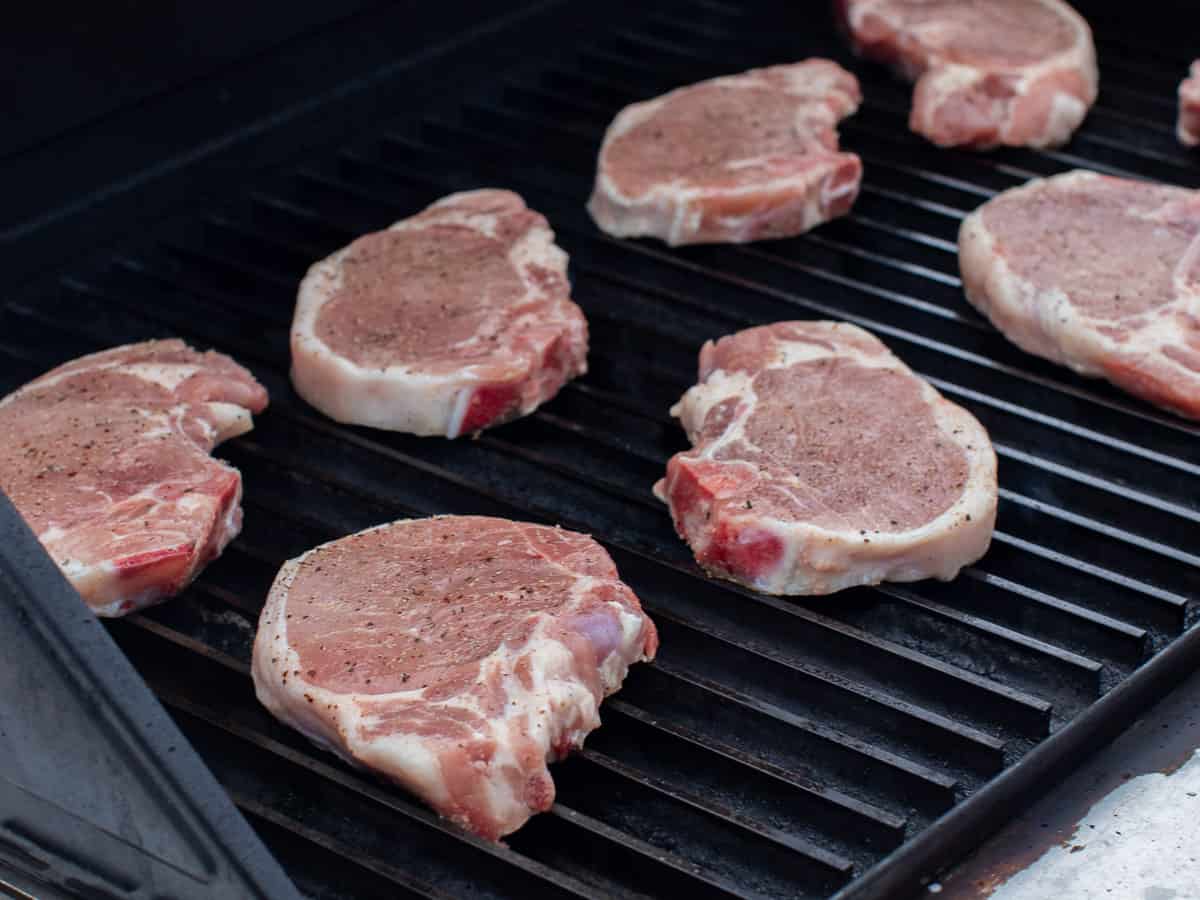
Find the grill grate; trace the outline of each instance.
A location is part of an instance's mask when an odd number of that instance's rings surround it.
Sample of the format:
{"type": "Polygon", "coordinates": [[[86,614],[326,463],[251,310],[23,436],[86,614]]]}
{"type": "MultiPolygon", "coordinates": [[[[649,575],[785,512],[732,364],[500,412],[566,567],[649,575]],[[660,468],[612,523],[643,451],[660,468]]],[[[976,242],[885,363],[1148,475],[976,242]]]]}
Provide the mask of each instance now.
{"type": "Polygon", "coordinates": [[[0,340],[9,388],[72,355],[142,338],[175,335],[226,351],[254,370],[273,398],[254,431],[220,451],[245,474],[245,531],[182,599],[112,626],[112,632],[303,890],[321,897],[826,896],[845,886],[1080,715],[1190,626],[1200,581],[1195,535],[1200,513],[1196,428],[1015,350],[963,302],[953,243],[963,214],[999,190],[1077,165],[1200,187],[1200,165],[1175,145],[1170,125],[1182,51],[1099,38],[1105,80],[1101,100],[1069,150],[972,154],[935,150],[905,130],[909,90],[878,69],[853,64],[827,27],[787,23],[752,7],[703,2],[680,10],[635,13],[557,53],[533,57],[492,82],[455,87],[457,101],[276,176],[218,209],[181,219],[4,307],[0,340]],[[278,564],[318,542],[399,516],[449,512],[491,514],[562,523],[602,539],[662,630],[661,660],[635,669],[582,754],[554,768],[559,802],[500,848],[461,835],[405,796],[339,764],[272,720],[255,702],[247,671],[254,621],[278,564]],[[867,326],[946,395],[972,409],[994,436],[1003,486],[994,549],[955,582],[888,586],[793,603],[704,579],[648,489],[684,438],[665,411],[693,381],[701,341],[757,322],[830,316],[867,326]],[[512,187],[548,216],[571,257],[576,298],[592,325],[591,372],[534,415],[473,440],[450,443],[338,426],[305,407],[287,385],[287,335],[296,284],[307,265],[364,231],[379,228],[450,191],[490,184],[512,187]],[[612,240],[596,231],[583,211],[601,131],[620,105],[714,74],[817,54],[834,57],[859,71],[867,103],[843,128],[843,145],[865,158],[864,191],[851,215],[800,238],[757,246],[680,248],[612,240]]]}

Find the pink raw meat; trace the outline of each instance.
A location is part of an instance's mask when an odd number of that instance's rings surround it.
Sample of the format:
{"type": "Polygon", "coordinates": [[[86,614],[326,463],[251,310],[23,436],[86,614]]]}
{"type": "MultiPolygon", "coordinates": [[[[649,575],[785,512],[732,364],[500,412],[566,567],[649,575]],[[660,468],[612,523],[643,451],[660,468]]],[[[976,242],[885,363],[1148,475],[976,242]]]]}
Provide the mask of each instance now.
{"type": "Polygon", "coordinates": [[[673,245],[719,242],[737,243],[796,235],[849,210],[857,196],[862,169],[858,156],[838,151],[837,122],[856,111],[861,98],[855,77],[831,61],[812,59],[797,64],[773,66],[697,83],[622,109],[607,130],[599,156],[595,186],[587,208],[600,229],[618,237],[653,236],[673,245]]]}
{"type": "Polygon", "coordinates": [[[631,663],[654,658],[658,642],[656,629],[602,547],[588,536],[557,528],[480,516],[441,516],[382,525],[317,547],[282,566],[263,611],[253,653],[253,675],[259,699],[274,714],[322,746],[407,788],[444,816],[487,839],[496,840],[551,806],[556,791],[546,765],[581,746],[587,734],[599,726],[600,701],[619,688],[631,663]]]}
{"type": "Polygon", "coordinates": [[[0,483],[53,558],[98,616],[121,616],[177,593],[237,535],[241,525],[241,477],[236,469],[208,455],[218,443],[252,429],[251,415],[267,407],[267,394],[250,373],[223,354],[196,352],[177,339],[123,346],[77,359],[46,373],[0,401],[0,483]]]}
{"type": "Polygon", "coordinates": [[[1091,31],[1084,19],[1062,0],[836,0],[837,11],[857,54],[889,64],[915,85],[909,128],[939,145],[987,148],[999,145],[1043,147],[1064,143],[1081,123],[1097,95],[1098,73],[1091,31]]]}

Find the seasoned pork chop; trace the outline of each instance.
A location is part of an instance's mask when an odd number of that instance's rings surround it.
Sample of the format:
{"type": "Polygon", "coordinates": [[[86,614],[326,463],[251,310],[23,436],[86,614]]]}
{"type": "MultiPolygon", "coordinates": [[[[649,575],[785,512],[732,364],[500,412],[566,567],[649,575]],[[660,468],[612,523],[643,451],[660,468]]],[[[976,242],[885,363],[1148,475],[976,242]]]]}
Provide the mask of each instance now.
{"type": "Polygon", "coordinates": [[[706,344],[700,353],[699,380],[673,409],[694,447],[672,457],[654,493],[668,504],[678,532],[690,544],[700,565],[713,574],[770,594],[826,594],[852,586],[935,577],[948,580],[987,551],[997,507],[996,458],[985,430],[968,412],[942,398],[871,335],[855,326],[828,322],[783,322],[745,330],[706,344]]]}
{"type": "Polygon", "coordinates": [[[1063,0],[837,0],[837,9],[857,53],[888,64],[915,84],[909,127],[939,145],[987,148],[999,145],[1044,147],[1065,143],[1083,120],[1097,95],[1098,73],[1090,26],[1063,0]]]}
{"type": "Polygon", "coordinates": [[[246,370],[221,353],[198,353],[176,339],[121,346],[65,363],[0,400],[0,484],[64,573],[98,616],[120,616],[177,593],[238,534],[241,523],[241,480],[238,471],[208,455],[218,443],[252,429],[251,415],[267,407],[267,393],[246,370]]]}
{"type": "Polygon", "coordinates": [[[588,208],[599,228],[617,237],[655,236],[672,245],[719,242],[737,243],[796,235],[849,210],[857,196],[862,168],[857,155],[838,151],[837,123],[856,110],[861,98],[855,77],[831,61],[814,59],[795,64],[774,66],[701,82],[624,108],[609,126],[600,151],[595,187],[588,208]]]}
{"type": "Polygon", "coordinates": [[[1104,377],[1137,396],[1191,418],[1200,418],[1200,192],[1077,171],[1031,182],[998,195],[965,218],[959,234],[959,261],[967,298],[1020,348],[1090,376],[1104,377]]]}
{"type": "Polygon", "coordinates": [[[557,247],[545,217],[528,209],[519,195],[503,190],[480,190],[446,196],[417,215],[361,238],[311,268],[301,284],[292,329],[292,382],[302,398],[337,421],[417,434],[458,437],[522,416],[554,396],[566,381],[586,372],[587,326],[582,312],[569,298],[566,254],[557,247]]]}
{"type": "Polygon", "coordinates": [[[618,690],[631,663],[654,658],[658,634],[631,590],[621,581],[609,555],[590,537],[561,529],[488,517],[444,516],[385,524],[318,547],[283,565],[263,610],[253,656],[253,674],[259,698],[272,713],[324,747],[407,788],[447,818],[493,841],[519,828],[532,815],[550,808],[555,792],[546,764],[581,746],[587,734],[601,724],[597,710],[604,697],[618,690]]]}

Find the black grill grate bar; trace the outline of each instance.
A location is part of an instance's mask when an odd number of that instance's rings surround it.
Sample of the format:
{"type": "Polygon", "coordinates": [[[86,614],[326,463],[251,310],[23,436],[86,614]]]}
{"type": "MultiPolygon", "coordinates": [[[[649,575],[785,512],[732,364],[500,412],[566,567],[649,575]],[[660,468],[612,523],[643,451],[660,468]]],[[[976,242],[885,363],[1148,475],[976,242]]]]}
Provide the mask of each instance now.
{"type": "MultiPolygon", "coordinates": [[[[909,616],[913,610],[923,612],[930,622],[937,623],[937,627],[948,629],[960,628],[978,634],[986,645],[988,639],[1011,645],[1014,657],[1024,658],[1022,651],[1038,661],[1033,666],[1046,666],[1046,656],[1052,659],[1061,685],[1078,691],[1077,700],[1094,699],[1100,695],[1100,677],[1104,666],[1096,660],[1046,642],[1037,638],[921,596],[915,592],[895,585],[888,585],[885,589],[889,596],[903,603],[903,615],[909,616]]],[[[1004,674],[1010,682],[1019,683],[1020,668],[1029,668],[1028,662],[1015,662],[1018,672],[1004,674]]],[[[1036,695],[1039,689],[1031,683],[1027,690],[1036,695]]]]}
{"type": "MultiPolygon", "coordinates": [[[[1011,156],[1021,159],[1033,158],[1058,165],[1046,175],[1077,168],[1093,170],[1118,177],[1146,180],[1147,172],[1137,171],[1134,167],[1146,168],[1146,163],[1160,164],[1159,154],[1151,154],[1140,148],[1136,149],[1119,138],[1108,137],[1096,142],[1085,129],[1081,128],[1066,149],[1025,149],[1009,151],[1011,156]],[[1073,151],[1085,149],[1090,142],[1115,148],[1123,155],[1115,157],[1119,162],[1110,162],[1091,156],[1085,156],[1073,151]]],[[[907,127],[907,109],[875,100],[864,101],[863,110],[885,116],[895,123],[895,128],[907,127]]],[[[1164,176],[1190,180],[1194,177],[1182,160],[1166,157],[1167,171],[1164,176]]],[[[914,135],[911,139],[914,144],[920,139],[914,135]]]]}
{"type": "MultiPolygon", "coordinates": [[[[950,320],[965,327],[988,333],[993,331],[992,327],[975,314],[968,315],[935,302],[926,301],[905,293],[871,284],[862,280],[804,263],[799,259],[789,258],[776,251],[747,248],[746,254],[782,267],[802,272],[807,275],[909,308],[950,320]]],[[[907,263],[865,250],[850,251],[844,244],[828,239],[817,239],[809,242],[875,262],[943,284],[958,282],[957,276],[945,276],[911,263],[907,263]]]]}
{"type": "MultiPolygon", "coordinates": [[[[916,263],[896,258],[861,247],[851,245],[825,237],[817,233],[809,233],[808,238],[811,243],[874,262],[893,269],[953,288],[961,288],[962,282],[959,276],[916,263]]],[[[936,314],[960,320],[969,325],[983,329],[989,328],[984,319],[976,314],[965,315],[961,312],[932,304],[924,304],[922,308],[935,306],[936,314]]],[[[767,250],[762,250],[764,256],[779,259],[778,255],[773,255],[767,250]]],[[[856,279],[849,279],[849,283],[857,287],[856,279]]],[[[910,300],[916,298],[904,298],[910,300]]]]}
{"type": "Polygon", "coordinates": [[[710,875],[697,866],[692,865],[672,854],[664,854],[660,848],[583,813],[556,802],[550,813],[560,820],[575,825],[589,833],[605,839],[611,843],[628,848],[642,858],[655,860],[664,867],[669,868],[690,880],[712,887],[722,894],[741,897],[747,896],[743,889],[730,881],[710,875]]]}
{"type": "MultiPolygon", "coordinates": [[[[307,842],[314,847],[329,851],[340,860],[346,860],[387,880],[388,892],[403,892],[395,895],[397,899],[405,897],[424,897],[433,900],[457,900],[454,896],[428,884],[415,882],[405,871],[362,853],[356,847],[332,837],[322,830],[306,826],[302,822],[279,812],[269,805],[261,803],[235,791],[230,794],[237,806],[252,817],[269,822],[307,842]]],[[[170,704],[177,710],[184,711],[181,697],[170,704]]]]}
{"type": "Polygon", "coordinates": [[[975,567],[966,567],[962,574],[966,577],[1002,588],[1008,593],[1019,595],[1032,602],[1057,609],[1071,616],[1079,626],[1089,625],[1103,632],[1118,645],[1109,649],[1111,654],[1136,662],[1141,660],[1148,635],[1146,630],[1090,609],[1085,608],[1004,577],[975,567]]]}
{"type": "Polygon", "coordinates": [[[747,770],[778,786],[777,790],[791,794],[804,795],[808,805],[822,808],[821,817],[841,817],[847,827],[848,836],[876,847],[898,844],[902,840],[908,820],[883,808],[835,790],[818,790],[789,771],[753,756],[724,741],[700,734],[682,724],[664,720],[652,710],[641,707],[618,694],[605,701],[605,709],[639,722],[647,728],[728,760],[740,770],[747,770]]]}
{"type": "Polygon", "coordinates": [[[1025,462],[1064,478],[1079,482],[1088,486],[1191,521],[1200,523],[1200,511],[1136,489],[1109,479],[1099,478],[1092,475],[1025,452],[1015,447],[1005,444],[996,445],[997,453],[1005,457],[1025,462]]]}
{"type": "MultiPolygon", "coordinates": [[[[959,781],[944,771],[892,751],[881,745],[863,740],[821,720],[807,719],[771,702],[715,680],[690,667],[677,665],[667,661],[655,661],[653,672],[667,676],[673,684],[667,689],[672,698],[686,689],[700,692],[712,701],[704,703],[706,709],[718,710],[728,705],[756,714],[765,720],[785,725],[790,731],[814,738],[834,748],[838,754],[847,754],[857,758],[855,763],[875,776],[904,782],[903,789],[912,793],[908,801],[924,813],[948,803],[960,787],[959,781]]],[[[886,790],[894,786],[886,782],[866,785],[874,789],[886,790]]]]}
{"type": "MultiPolygon", "coordinates": [[[[1126,140],[1096,133],[1085,133],[1081,135],[1081,140],[1086,143],[1093,143],[1103,147],[1135,155],[1176,168],[1180,171],[1180,178],[1190,181],[1195,179],[1195,168],[1182,153],[1168,153],[1145,147],[1134,149],[1126,140]]],[[[1103,115],[1117,115],[1108,110],[1100,110],[1103,115]]],[[[1165,131],[1170,130],[1167,125],[1159,123],[1159,127],[1165,131]]]]}
{"type": "MultiPolygon", "coordinates": [[[[748,279],[642,244],[596,238],[593,232],[590,240],[624,248],[625,252],[643,255],[677,268],[690,270],[707,277],[739,286],[821,315],[843,319],[957,359],[976,364],[1067,395],[1189,435],[1200,435],[1200,427],[1152,410],[1098,394],[1092,390],[1074,386],[1052,377],[1041,375],[912,331],[833,307],[753,279],[748,279]]],[[[1075,436],[1090,437],[1094,434],[1117,449],[1190,472],[1200,468],[1175,456],[1155,451],[1075,425],[1059,417],[1042,417],[1041,423],[1068,430],[1075,436]]],[[[299,175],[312,184],[320,185],[375,207],[399,211],[402,205],[363,193],[352,185],[330,174],[305,171],[299,175]]],[[[422,173],[396,164],[353,157],[355,163],[395,177],[447,188],[422,173]]],[[[501,145],[494,136],[456,126],[438,125],[466,139],[491,144],[500,153],[517,151],[516,145],[501,145]]],[[[556,219],[556,227],[565,232],[581,233],[571,220],[580,213],[565,206],[559,207],[562,217],[556,219]]],[[[536,184],[522,173],[512,172],[507,179],[510,183],[536,184]]],[[[736,255],[752,256],[755,251],[737,247],[729,250],[736,255]]],[[[1024,407],[1009,403],[1004,408],[1022,416],[1024,407]]],[[[431,152],[443,154],[454,153],[453,147],[443,147],[431,152]]],[[[393,139],[390,146],[413,146],[393,139]]],[[[537,181],[537,190],[544,192],[551,189],[537,181]]],[[[479,170],[487,170],[489,163],[478,163],[479,170]]]]}
{"type": "MultiPolygon", "coordinates": [[[[1181,617],[1189,602],[1186,596],[1164,589],[1124,574],[1051,549],[1002,531],[996,531],[993,535],[993,542],[1010,545],[1017,549],[1057,563],[1082,574],[1087,574],[1119,587],[1133,591],[1157,602],[1171,620],[1181,617]]],[[[1180,618],[1180,630],[1183,625],[1180,618]]]]}
{"type": "Polygon", "coordinates": [[[758,822],[731,809],[724,808],[709,796],[702,797],[689,790],[665,783],[604,753],[585,747],[573,758],[584,760],[604,769],[637,786],[640,794],[656,793],[697,811],[716,822],[734,826],[797,855],[800,859],[793,859],[791,864],[808,865],[815,870],[811,879],[847,880],[853,869],[853,862],[845,857],[832,853],[765,823],[758,822]]]}
{"type": "MultiPolygon", "coordinates": [[[[1162,141],[1176,141],[1175,130],[1168,117],[1158,120],[1149,118],[1112,105],[1108,105],[1098,110],[1094,109],[1089,115],[1098,114],[1116,122],[1130,125],[1159,134],[1162,141]]],[[[1140,98],[1118,87],[1102,84],[1100,93],[1110,100],[1122,97],[1128,97],[1132,105],[1141,108],[1140,98]]]]}
{"type": "Polygon", "coordinates": [[[1021,505],[1033,510],[1139,548],[1174,560],[1195,568],[1200,567],[1200,555],[1187,552],[1087,516],[1077,514],[1050,503],[1001,488],[999,493],[1001,498],[1021,505]]]}
{"type": "MultiPolygon", "coordinates": [[[[719,643],[743,650],[737,658],[747,665],[754,664],[759,671],[771,673],[793,685],[803,686],[806,691],[821,690],[850,708],[872,710],[872,714],[895,722],[900,729],[913,729],[914,740],[944,748],[955,748],[957,762],[983,773],[1001,764],[1004,741],[978,728],[963,724],[942,714],[903,699],[903,694],[889,695],[877,686],[840,677],[833,679],[822,667],[792,659],[772,649],[758,646],[729,632],[708,626],[700,628],[682,621],[674,614],[651,606],[650,611],[662,631],[677,639],[681,646],[713,648],[719,643]]],[[[1041,717],[1049,712],[1047,707],[1031,704],[1029,717],[1037,721],[1026,725],[1032,735],[1044,736],[1049,722],[1041,717]]],[[[928,765],[936,757],[928,754],[924,759],[928,765]]],[[[914,745],[910,752],[918,753],[921,749],[914,745]]],[[[695,656],[703,658],[707,655],[700,651],[695,656]]]]}

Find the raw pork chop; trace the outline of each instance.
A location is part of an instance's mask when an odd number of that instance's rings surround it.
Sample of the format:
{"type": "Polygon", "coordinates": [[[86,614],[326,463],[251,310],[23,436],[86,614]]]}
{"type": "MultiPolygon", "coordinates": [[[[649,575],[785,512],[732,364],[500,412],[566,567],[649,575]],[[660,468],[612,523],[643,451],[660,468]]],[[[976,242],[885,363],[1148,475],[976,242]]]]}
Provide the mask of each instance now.
{"type": "Polygon", "coordinates": [[[527,414],[557,393],[566,381],[586,372],[587,324],[581,311],[569,298],[566,254],[554,244],[554,235],[543,216],[528,209],[519,195],[503,190],[479,190],[446,196],[417,215],[359,239],[311,268],[301,283],[291,336],[293,385],[305,400],[337,421],[418,434],[457,437],[527,414]]]}
{"type": "Polygon", "coordinates": [[[1104,377],[1137,396],[1193,418],[1200,418],[1200,192],[1074,171],[1006,191],[974,211],[962,224],[959,239],[959,259],[966,296],[1011,340],[1026,351],[1060,363],[1084,375],[1104,377]]]}
{"type": "Polygon", "coordinates": [[[694,447],[672,457],[654,493],[669,505],[678,532],[690,544],[699,563],[712,574],[773,594],[826,594],[853,586],[936,577],[947,581],[986,552],[992,534],[997,502],[996,458],[985,430],[968,412],[946,400],[913,373],[872,335],[852,325],[824,322],[783,322],[745,330],[706,344],[700,353],[699,380],[673,409],[694,447]]]}
{"type": "Polygon", "coordinates": [[[1177,127],[1178,139],[1187,146],[1200,146],[1200,58],[1192,63],[1188,77],[1182,81],[1179,87],[1179,113],[1177,127]]]}
{"type": "Polygon", "coordinates": [[[856,154],[838,152],[837,122],[856,111],[861,97],[855,77],[828,60],[812,59],[797,64],[780,65],[700,82],[624,108],[609,126],[600,151],[596,183],[588,208],[599,228],[618,237],[654,236],[672,245],[713,242],[737,243],[796,235],[849,210],[857,196],[862,167],[856,154]]]}
{"type": "Polygon", "coordinates": [[[252,429],[251,415],[267,407],[267,393],[246,370],[222,354],[196,352],[177,339],[124,346],[86,356],[56,368],[0,400],[0,484],[64,573],[98,616],[120,616],[179,592],[241,529],[241,479],[237,470],[209,456],[214,445],[252,429]]]}
{"type": "Polygon", "coordinates": [[[556,792],[546,764],[581,746],[587,734],[600,725],[598,704],[620,687],[630,664],[654,657],[658,634],[631,590],[620,581],[610,556],[588,536],[556,528],[485,517],[443,516],[385,524],[318,547],[283,565],[263,609],[253,655],[253,674],[259,699],[275,715],[351,763],[374,770],[413,792],[445,817],[493,841],[519,828],[531,815],[549,808],[556,792]]]}
{"type": "Polygon", "coordinates": [[[965,145],[982,149],[999,145],[1044,147],[1064,143],[1079,125],[1097,96],[1098,74],[1091,32],[1086,22],[1062,0],[837,0],[839,12],[857,53],[889,64],[905,77],[916,82],[910,119],[911,129],[942,146],[965,145]]]}

